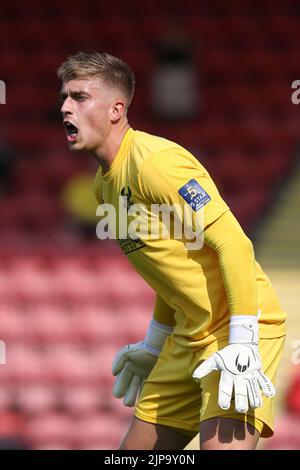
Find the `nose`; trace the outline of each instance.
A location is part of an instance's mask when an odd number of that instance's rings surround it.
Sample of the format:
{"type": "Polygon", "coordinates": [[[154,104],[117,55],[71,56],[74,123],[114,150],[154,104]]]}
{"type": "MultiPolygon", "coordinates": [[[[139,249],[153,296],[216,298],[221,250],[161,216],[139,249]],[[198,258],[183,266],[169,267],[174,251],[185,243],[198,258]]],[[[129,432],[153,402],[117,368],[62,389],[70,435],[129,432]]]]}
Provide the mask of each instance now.
{"type": "Polygon", "coordinates": [[[61,107],[61,112],[63,115],[68,114],[72,114],[72,101],[70,97],[68,95],[64,101],[61,107]]]}

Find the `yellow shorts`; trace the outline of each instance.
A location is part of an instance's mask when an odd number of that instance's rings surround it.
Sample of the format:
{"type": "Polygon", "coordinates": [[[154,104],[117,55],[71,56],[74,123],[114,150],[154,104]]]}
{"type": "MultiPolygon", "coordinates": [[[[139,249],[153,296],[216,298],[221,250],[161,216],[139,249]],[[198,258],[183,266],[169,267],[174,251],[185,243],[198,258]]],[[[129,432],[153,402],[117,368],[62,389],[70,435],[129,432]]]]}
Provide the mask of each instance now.
{"type": "MultiPolygon", "coordinates": [[[[218,392],[220,373],[216,371],[211,373],[198,384],[192,379],[192,373],[197,365],[208,358],[211,354],[224,347],[228,344],[228,339],[216,340],[204,348],[195,352],[184,349],[174,341],[171,335],[166,342],[155,366],[143,387],[135,412],[135,416],[147,422],[170,426],[191,436],[196,435],[199,431],[199,423],[214,417],[222,417],[234,418],[249,423],[255,427],[262,437],[270,437],[273,433],[274,409],[274,398],[267,398],[263,396],[263,405],[256,410],[251,409],[246,413],[237,413],[234,408],[234,399],[229,410],[222,410],[218,404],[218,392]]],[[[284,344],[285,336],[277,338],[260,339],[259,345],[264,371],[274,384],[284,344]]]]}

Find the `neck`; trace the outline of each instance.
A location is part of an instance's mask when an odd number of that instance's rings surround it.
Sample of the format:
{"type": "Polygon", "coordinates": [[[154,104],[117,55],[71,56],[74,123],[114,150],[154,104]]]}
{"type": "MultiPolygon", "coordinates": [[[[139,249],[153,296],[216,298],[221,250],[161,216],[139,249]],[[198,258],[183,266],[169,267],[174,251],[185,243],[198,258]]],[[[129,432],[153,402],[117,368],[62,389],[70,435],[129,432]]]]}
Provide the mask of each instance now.
{"type": "Polygon", "coordinates": [[[105,172],[109,167],[113,161],[117,154],[121,145],[123,139],[127,131],[130,127],[130,126],[126,118],[126,122],[120,123],[115,127],[112,127],[111,131],[108,136],[101,148],[97,149],[95,153],[93,153],[94,156],[101,165],[105,172]]]}

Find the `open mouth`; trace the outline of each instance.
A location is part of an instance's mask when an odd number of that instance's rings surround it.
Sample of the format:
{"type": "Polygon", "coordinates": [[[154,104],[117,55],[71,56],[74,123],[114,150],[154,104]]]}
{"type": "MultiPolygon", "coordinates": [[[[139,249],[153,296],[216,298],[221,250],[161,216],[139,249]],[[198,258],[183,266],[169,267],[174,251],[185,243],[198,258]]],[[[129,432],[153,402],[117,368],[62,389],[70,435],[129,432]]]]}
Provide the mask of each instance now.
{"type": "Polygon", "coordinates": [[[73,141],[74,139],[75,141],[78,134],[78,128],[73,124],[69,121],[64,121],[64,126],[68,139],[69,140],[73,141]]]}

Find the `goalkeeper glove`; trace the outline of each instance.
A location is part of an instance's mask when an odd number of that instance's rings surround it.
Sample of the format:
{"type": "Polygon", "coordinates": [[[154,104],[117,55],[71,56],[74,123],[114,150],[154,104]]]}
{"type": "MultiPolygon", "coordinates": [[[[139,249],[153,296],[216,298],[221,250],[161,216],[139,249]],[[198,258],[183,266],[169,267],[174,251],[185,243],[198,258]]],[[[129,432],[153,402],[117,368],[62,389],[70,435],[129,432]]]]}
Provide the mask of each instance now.
{"type": "Polygon", "coordinates": [[[127,345],[118,352],[113,360],[112,367],[112,371],[113,375],[117,376],[113,390],[113,396],[120,398],[124,397],[123,403],[127,406],[134,406],[137,397],[144,381],[148,376],[155,364],[166,339],[173,331],[172,327],[162,324],[153,319],[151,321],[144,340],[134,344],[127,345]]]}
{"type": "Polygon", "coordinates": [[[225,410],[230,408],[231,401],[234,389],[235,401],[235,408],[237,412],[244,413],[248,412],[248,401],[252,408],[259,408],[262,404],[260,388],[266,397],[273,397],[275,394],[275,389],[272,383],[265,375],[262,370],[262,365],[260,355],[258,348],[258,320],[256,316],[237,315],[231,317],[229,328],[229,345],[225,347],[211,356],[199,366],[195,370],[192,377],[197,381],[206,376],[213,371],[217,370],[221,371],[218,402],[220,407],[225,410]]]}

